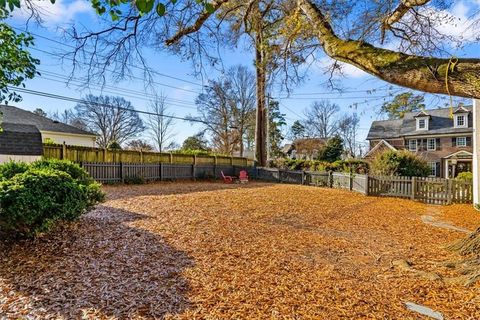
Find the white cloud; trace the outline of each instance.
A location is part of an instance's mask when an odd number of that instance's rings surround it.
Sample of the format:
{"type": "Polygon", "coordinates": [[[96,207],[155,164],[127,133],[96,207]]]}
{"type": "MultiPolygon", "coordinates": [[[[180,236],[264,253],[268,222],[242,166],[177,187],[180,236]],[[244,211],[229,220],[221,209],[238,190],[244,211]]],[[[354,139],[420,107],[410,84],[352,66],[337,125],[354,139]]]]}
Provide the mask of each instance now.
{"type": "MultiPolygon", "coordinates": [[[[70,22],[75,19],[78,14],[87,13],[93,14],[94,12],[89,1],[81,0],[75,0],[71,1],[65,0],[58,0],[53,4],[47,0],[33,2],[40,13],[43,21],[47,26],[57,26],[69,23],[70,22]]],[[[13,19],[24,20],[29,18],[29,11],[25,9],[25,4],[22,2],[22,9],[14,11],[13,19]]]]}
{"type": "Polygon", "coordinates": [[[478,11],[480,3],[480,0],[477,0],[476,3],[461,1],[455,3],[455,5],[448,10],[436,10],[429,8],[427,13],[435,18],[433,20],[437,23],[436,27],[442,34],[453,37],[461,41],[471,42],[476,40],[479,32],[472,25],[474,21],[480,19],[480,14],[478,11]]]}

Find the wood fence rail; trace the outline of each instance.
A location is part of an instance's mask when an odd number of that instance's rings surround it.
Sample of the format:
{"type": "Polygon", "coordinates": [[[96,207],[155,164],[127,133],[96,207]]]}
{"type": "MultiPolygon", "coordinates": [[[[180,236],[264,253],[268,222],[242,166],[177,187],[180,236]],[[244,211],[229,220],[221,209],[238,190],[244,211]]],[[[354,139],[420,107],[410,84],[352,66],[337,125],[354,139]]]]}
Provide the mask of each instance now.
{"type": "Polygon", "coordinates": [[[312,172],[283,170],[268,168],[256,168],[256,177],[261,180],[285,183],[304,184],[332,188],[345,189],[362,193],[367,195],[406,198],[432,204],[473,203],[473,184],[453,179],[414,177],[382,176],[374,176],[355,174],[331,172],[312,172]]]}
{"type": "Polygon", "coordinates": [[[250,167],[226,165],[223,164],[217,165],[202,164],[198,165],[189,164],[151,163],[125,163],[121,162],[117,163],[80,162],[80,164],[89,174],[94,180],[104,183],[122,183],[130,179],[136,178],[140,178],[145,181],[179,180],[184,179],[219,179],[221,175],[221,170],[226,175],[238,175],[240,170],[247,170],[253,179],[255,176],[254,168],[250,167]]]}
{"type": "Polygon", "coordinates": [[[201,165],[219,165],[242,166],[254,166],[253,160],[242,157],[212,156],[208,155],[196,155],[173,153],[146,152],[129,150],[116,150],[66,145],[57,145],[43,144],[43,157],[48,158],[63,159],[78,162],[107,163],[123,163],[154,164],[163,163],[178,164],[201,165]]]}

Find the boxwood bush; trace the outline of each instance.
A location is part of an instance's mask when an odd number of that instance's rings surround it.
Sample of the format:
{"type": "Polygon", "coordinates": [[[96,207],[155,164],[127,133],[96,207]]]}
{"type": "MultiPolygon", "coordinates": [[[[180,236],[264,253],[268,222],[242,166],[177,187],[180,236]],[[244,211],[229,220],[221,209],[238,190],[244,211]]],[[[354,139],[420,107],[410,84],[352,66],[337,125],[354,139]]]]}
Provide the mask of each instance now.
{"type": "Polygon", "coordinates": [[[11,163],[0,165],[0,228],[13,235],[26,236],[32,236],[48,230],[59,221],[70,221],[76,219],[97,203],[103,201],[104,197],[99,184],[93,181],[83,169],[76,164],[67,161],[51,160],[42,160],[31,164],[11,163]]]}

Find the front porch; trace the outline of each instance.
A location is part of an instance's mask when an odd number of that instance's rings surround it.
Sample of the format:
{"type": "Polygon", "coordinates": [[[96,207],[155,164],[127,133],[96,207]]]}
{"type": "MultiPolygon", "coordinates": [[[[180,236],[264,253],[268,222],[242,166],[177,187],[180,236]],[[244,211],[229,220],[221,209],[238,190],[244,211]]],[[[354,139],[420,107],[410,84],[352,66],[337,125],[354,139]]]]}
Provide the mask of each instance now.
{"type": "Polygon", "coordinates": [[[459,151],[452,154],[442,158],[443,174],[445,178],[456,178],[460,173],[465,172],[472,172],[473,168],[472,163],[473,165],[473,153],[466,151],[459,151]]]}

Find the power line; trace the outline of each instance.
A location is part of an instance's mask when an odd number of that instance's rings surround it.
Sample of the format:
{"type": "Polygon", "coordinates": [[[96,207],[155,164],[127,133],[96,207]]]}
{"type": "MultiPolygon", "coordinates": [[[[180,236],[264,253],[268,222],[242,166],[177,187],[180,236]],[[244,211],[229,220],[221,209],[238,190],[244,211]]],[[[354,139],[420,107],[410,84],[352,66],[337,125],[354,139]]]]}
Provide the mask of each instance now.
{"type": "MultiPolygon", "coordinates": [[[[127,111],[134,112],[141,114],[150,115],[169,118],[191,122],[196,122],[204,124],[216,124],[213,123],[193,118],[188,118],[175,116],[140,110],[133,109],[105,104],[93,102],[87,102],[100,107],[105,107],[119,110],[123,110],[127,111]]],[[[85,103],[85,100],[80,99],[66,96],[49,93],[43,91],[39,91],[11,86],[7,86],[8,89],[17,91],[23,93],[54,99],[78,103],[85,103]]]]}
{"type": "MultiPolygon", "coordinates": [[[[135,90],[117,87],[108,85],[104,85],[101,89],[93,89],[93,90],[103,92],[111,93],[133,98],[149,102],[156,98],[157,96],[143,92],[135,90]],[[103,88],[111,89],[109,90],[104,90],[103,88]],[[150,97],[150,99],[147,98],[150,97]]],[[[80,85],[84,82],[77,78],[71,78],[52,72],[39,69],[42,74],[38,77],[51,81],[59,82],[65,84],[69,81],[77,84],[75,85],[80,85]]],[[[195,104],[189,101],[177,99],[169,98],[167,96],[166,100],[172,105],[190,109],[196,109],[195,104]]]]}
{"type": "MultiPolygon", "coordinates": [[[[38,38],[39,38],[58,44],[69,47],[75,49],[76,49],[76,47],[60,41],[46,37],[34,32],[27,31],[17,27],[11,27],[21,32],[27,32],[33,35],[38,38]]],[[[203,84],[201,84],[191,81],[180,78],[162,73],[155,71],[154,72],[154,73],[160,76],[168,78],[187,83],[198,86],[203,87],[203,84]]],[[[132,64],[126,63],[126,65],[130,66],[130,67],[144,71],[144,72],[149,70],[145,70],[147,69],[132,64]]],[[[101,57],[105,58],[105,56],[99,55],[101,57]]],[[[91,54],[93,53],[91,52],[85,51],[87,52],[91,54]]]]}
{"type": "MultiPolygon", "coordinates": [[[[196,91],[183,88],[153,81],[151,83],[157,85],[174,89],[179,90],[196,94],[200,94],[201,92],[196,91]]],[[[69,60],[73,62],[74,60],[73,58],[67,57],[57,54],[52,53],[47,51],[36,48],[29,48],[35,51],[41,52],[55,57],[69,60]]],[[[105,68],[105,71],[111,72],[112,74],[116,74],[121,75],[121,73],[120,72],[105,68]]],[[[144,80],[143,78],[131,75],[130,77],[134,79],[144,80]]]]}

